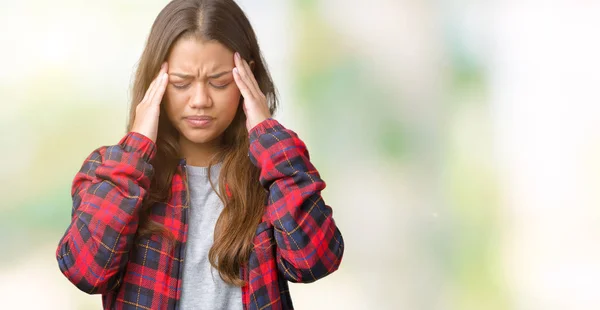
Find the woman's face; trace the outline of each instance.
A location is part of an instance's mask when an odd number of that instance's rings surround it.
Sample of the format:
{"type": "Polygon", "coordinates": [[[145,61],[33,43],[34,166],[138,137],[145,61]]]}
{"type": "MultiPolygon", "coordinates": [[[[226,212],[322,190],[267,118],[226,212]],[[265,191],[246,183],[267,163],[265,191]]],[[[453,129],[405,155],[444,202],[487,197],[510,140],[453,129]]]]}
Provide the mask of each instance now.
{"type": "Polygon", "coordinates": [[[175,42],[167,59],[168,65],[169,82],[165,92],[165,109],[169,119],[173,125],[181,134],[181,138],[196,144],[213,144],[218,141],[221,136],[233,120],[239,105],[240,92],[234,80],[232,73],[234,66],[233,52],[217,41],[202,41],[193,38],[182,38],[175,42]]]}

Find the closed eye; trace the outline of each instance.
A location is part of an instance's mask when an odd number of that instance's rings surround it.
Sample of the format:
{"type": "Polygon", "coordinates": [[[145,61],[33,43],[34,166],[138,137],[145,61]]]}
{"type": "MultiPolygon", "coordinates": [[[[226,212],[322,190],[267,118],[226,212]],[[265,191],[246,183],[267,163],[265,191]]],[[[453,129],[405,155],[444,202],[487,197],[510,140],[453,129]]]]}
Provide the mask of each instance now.
{"type": "Polygon", "coordinates": [[[173,87],[175,87],[177,89],[186,89],[191,85],[190,83],[186,84],[182,84],[172,83],[173,87]]]}
{"type": "Polygon", "coordinates": [[[224,89],[230,84],[232,83],[230,82],[222,84],[215,84],[211,82],[212,83],[209,83],[211,86],[217,89],[224,89]]]}
{"type": "MultiPolygon", "coordinates": [[[[209,85],[214,88],[219,90],[227,88],[227,86],[231,84],[231,82],[221,83],[215,83],[209,82],[209,85]]],[[[190,87],[191,83],[171,83],[173,87],[177,89],[182,90],[186,89],[190,87]]]]}

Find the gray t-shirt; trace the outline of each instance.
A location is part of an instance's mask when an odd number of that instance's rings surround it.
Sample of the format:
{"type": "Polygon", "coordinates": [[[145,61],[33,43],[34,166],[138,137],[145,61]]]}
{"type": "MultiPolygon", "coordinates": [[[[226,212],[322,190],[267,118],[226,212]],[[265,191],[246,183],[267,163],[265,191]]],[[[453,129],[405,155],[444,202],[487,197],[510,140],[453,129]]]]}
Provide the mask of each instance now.
{"type": "MultiPolygon", "coordinates": [[[[208,179],[208,167],[201,167],[187,166],[188,181],[191,206],[189,217],[187,242],[183,267],[182,293],[180,302],[182,309],[216,309],[239,310],[243,308],[241,288],[227,284],[220,277],[218,271],[211,266],[208,257],[208,253],[214,241],[214,230],[218,217],[223,209],[223,205],[219,198],[213,190],[208,179]]],[[[211,166],[211,177],[218,191],[218,179],[221,163],[211,166]]]]}

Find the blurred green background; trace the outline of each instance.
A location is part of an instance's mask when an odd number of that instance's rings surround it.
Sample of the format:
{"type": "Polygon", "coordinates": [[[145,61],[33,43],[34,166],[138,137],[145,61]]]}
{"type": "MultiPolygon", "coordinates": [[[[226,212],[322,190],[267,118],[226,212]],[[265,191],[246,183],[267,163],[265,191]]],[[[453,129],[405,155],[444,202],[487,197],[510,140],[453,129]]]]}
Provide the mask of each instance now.
{"type": "MultiPolygon", "coordinates": [[[[496,1],[292,0],[239,0],[254,26],[281,97],[281,109],[275,117],[305,140],[313,161],[328,185],[323,193],[348,244],[340,271],[311,285],[290,285],[297,309],[600,309],[600,296],[596,290],[600,277],[600,163],[600,75],[600,40],[598,36],[600,4],[592,2],[557,2],[549,5],[539,0],[524,3],[496,1]]],[[[0,298],[7,309],[100,309],[100,297],[82,294],[61,275],[54,256],[56,245],[70,222],[70,184],[87,154],[102,145],[115,144],[124,134],[132,76],[152,22],[167,1],[106,1],[100,2],[24,0],[0,2],[0,97],[1,193],[4,201],[0,206],[0,298]]]]}

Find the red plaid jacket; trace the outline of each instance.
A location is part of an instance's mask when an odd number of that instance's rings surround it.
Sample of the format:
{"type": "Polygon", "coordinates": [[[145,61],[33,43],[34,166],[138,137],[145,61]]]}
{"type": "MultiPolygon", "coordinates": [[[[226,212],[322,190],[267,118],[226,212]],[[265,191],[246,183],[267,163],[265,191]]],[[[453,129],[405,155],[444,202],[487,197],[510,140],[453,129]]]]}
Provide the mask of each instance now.
{"type": "MultiPolygon", "coordinates": [[[[56,254],[60,270],[79,289],[90,294],[102,294],[104,309],[177,309],[181,293],[181,283],[189,215],[189,203],[187,199],[185,161],[180,164],[172,182],[172,197],[169,202],[155,204],[151,210],[151,219],[164,225],[176,238],[176,246],[169,251],[163,237],[155,236],[133,240],[138,226],[138,212],[150,185],[154,170],[149,163],[156,151],[154,143],[143,135],[129,132],[117,145],[99,148],[88,157],[75,177],[72,188],[73,207],[71,224],[60,241],[56,254]]],[[[240,274],[246,285],[242,287],[243,309],[293,309],[287,282],[312,282],[336,270],[341,262],[344,248],[343,239],[332,217],[332,211],[319,194],[326,186],[311,162],[305,145],[294,132],[285,128],[274,119],[268,119],[256,126],[250,133],[249,160],[261,170],[260,183],[270,192],[262,221],[257,228],[252,251],[247,266],[241,267],[240,274]]]]}

